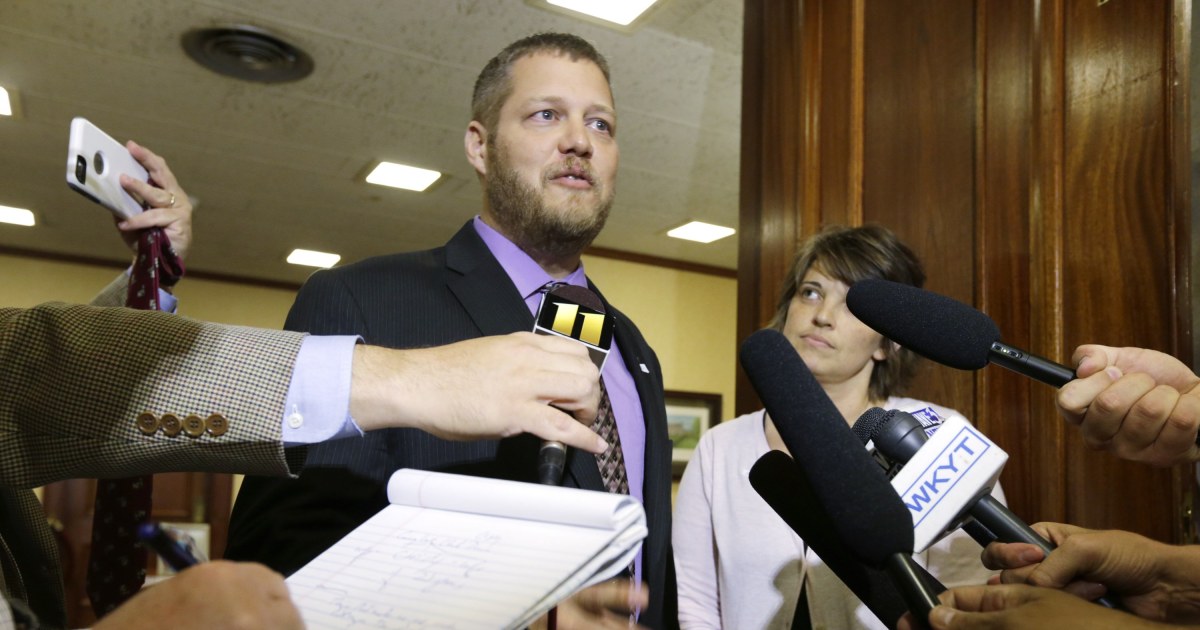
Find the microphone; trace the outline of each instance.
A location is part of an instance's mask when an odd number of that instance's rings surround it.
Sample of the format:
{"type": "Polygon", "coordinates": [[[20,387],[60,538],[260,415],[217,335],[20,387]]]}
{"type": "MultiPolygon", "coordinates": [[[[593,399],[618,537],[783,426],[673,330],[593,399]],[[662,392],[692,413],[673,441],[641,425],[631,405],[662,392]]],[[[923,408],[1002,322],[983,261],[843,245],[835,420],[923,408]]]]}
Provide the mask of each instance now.
{"type": "MultiPolygon", "coordinates": [[[[852,431],[868,449],[875,453],[877,461],[893,479],[907,459],[901,460],[889,457],[880,450],[875,442],[875,437],[881,434],[883,426],[889,423],[897,413],[905,413],[894,410],[888,412],[875,406],[864,412],[854,423],[852,431]]],[[[918,421],[901,434],[895,434],[894,439],[901,443],[904,450],[915,453],[927,440],[929,433],[937,430],[938,426],[928,427],[918,421]]],[[[977,520],[969,519],[961,526],[981,547],[985,547],[998,537],[977,520]]]]}
{"type": "MultiPolygon", "coordinates": [[[[892,482],[912,514],[918,549],[923,549],[954,529],[968,515],[980,523],[1001,542],[1019,542],[1035,545],[1048,555],[1055,547],[993,497],[990,492],[1007,458],[1006,454],[962,418],[949,419],[929,438],[919,420],[906,412],[895,410],[885,411],[875,408],[864,414],[867,418],[861,433],[856,422],[854,432],[861,438],[868,431],[876,449],[885,456],[904,465],[892,482]]],[[[1103,597],[1095,601],[1109,608],[1117,607],[1113,601],[1103,597]]]]}
{"type": "MultiPolygon", "coordinates": [[[[837,535],[834,525],[818,500],[812,486],[794,461],[782,452],[772,450],[763,455],[750,470],[749,478],[752,486],[764,500],[802,539],[877,618],[888,627],[894,627],[908,607],[886,572],[863,564],[837,535]]],[[[944,586],[925,570],[918,567],[924,579],[939,593],[945,590],[944,586]]]]}
{"type": "MultiPolygon", "coordinates": [[[[887,338],[933,361],[962,370],[978,370],[991,362],[1031,378],[1058,388],[1077,378],[1073,369],[1000,342],[999,330],[993,320],[985,314],[956,300],[912,286],[880,279],[868,279],[854,283],[847,292],[846,305],[855,317],[887,338]]],[[[1200,433],[1195,442],[1200,445],[1200,433]]]]}
{"type": "Polygon", "coordinates": [[[991,362],[1052,386],[1061,387],[1076,377],[1073,369],[1001,342],[999,330],[994,321],[985,314],[957,300],[912,286],[880,279],[868,279],[854,283],[848,291],[846,304],[855,317],[887,338],[933,361],[962,370],[978,370],[991,362]]]}
{"type": "MultiPolygon", "coordinates": [[[[595,293],[586,288],[564,284],[560,284],[552,287],[545,295],[535,318],[533,333],[569,338],[581,343],[588,348],[590,358],[601,372],[611,348],[615,319],[607,312],[603,303],[595,293]]],[[[544,440],[539,450],[537,470],[539,484],[556,486],[561,484],[566,458],[566,446],[560,441],[544,440]]]]}
{"type": "Polygon", "coordinates": [[[911,517],[882,472],[856,438],[788,340],[776,330],[759,330],[746,339],[740,349],[741,364],[794,459],[810,481],[814,492],[842,541],[867,564],[884,568],[908,606],[923,623],[927,623],[929,612],[938,602],[933,586],[926,581],[911,557],[914,542],[911,517]]]}
{"type": "MultiPolygon", "coordinates": [[[[924,426],[913,415],[897,410],[886,411],[877,408],[870,410],[856,423],[855,433],[873,443],[876,450],[891,460],[904,465],[893,479],[892,484],[910,513],[914,524],[915,549],[924,550],[972,517],[1003,542],[1027,542],[1041,546],[1046,542],[990,494],[1007,459],[1007,454],[961,417],[953,417],[945,421],[931,437],[927,436],[924,426]]],[[[983,546],[990,540],[975,538],[983,546]]]]}

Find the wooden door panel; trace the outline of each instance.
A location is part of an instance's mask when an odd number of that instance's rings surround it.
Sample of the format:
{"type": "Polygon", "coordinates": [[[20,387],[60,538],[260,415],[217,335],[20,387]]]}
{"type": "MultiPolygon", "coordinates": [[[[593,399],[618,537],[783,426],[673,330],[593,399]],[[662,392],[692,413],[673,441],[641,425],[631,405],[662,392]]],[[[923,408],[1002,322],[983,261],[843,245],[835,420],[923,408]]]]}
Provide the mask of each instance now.
{"type": "MultiPolygon", "coordinates": [[[[1165,71],[1169,1],[1151,0],[1135,2],[1070,2],[1066,3],[1064,89],[1064,186],[1062,256],[1062,322],[1065,360],[1077,344],[1091,342],[1146,347],[1174,353],[1172,225],[1165,197],[1168,187],[1165,71]]],[[[1174,522],[1163,509],[1173,503],[1170,472],[1115,460],[1106,454],[1089,451],[1077,431],[1066,432],[1067,520],[1084,526],[1128,528],[1163,540],[1170,537],[1174,522]]]]}
{"type": "MultiPolygon", "coordinates": [[[[1139,345],[1186,356],[1191,351],[1189,165],[1186,95],[1191,14],[1186,0],[1017,0],[923,0],[901,3],[879,0],[746,1],[746,19],[739,296],[739,339],[766,320],[796,237],[811,234],[824,223],[878,222],[892,228],[923,257],[931,289],[973,305],[993,317],[1007,342],[1064,363],[1081,342],[1139,345]]],[[[993,366],[972,375],[935,366],[924,371],[915,394],[957,408],[972,418],[1012,456],[1003,478],[1014,510],[1030,520],[1063,520],[1093,527],[1120,527],[1167,540],[1178,539],[1183,470],[1155,470],[1090,451],[1054,411],[1054,389],[993,366]]],[[[737,393],[740,413],[756,404],[743,380],[737,393]]]]}

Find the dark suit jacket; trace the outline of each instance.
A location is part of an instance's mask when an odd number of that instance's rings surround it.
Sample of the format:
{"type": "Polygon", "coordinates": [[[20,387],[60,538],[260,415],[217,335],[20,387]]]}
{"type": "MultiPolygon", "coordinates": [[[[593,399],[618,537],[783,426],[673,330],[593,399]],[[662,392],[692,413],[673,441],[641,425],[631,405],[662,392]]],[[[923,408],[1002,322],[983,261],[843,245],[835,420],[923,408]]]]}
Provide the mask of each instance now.
{"type": "MultiPolygon", "coordinates": [[[[292,573],[386,505],[385,484],[392,471],[406,467],[535,482],[538,439],[527,435],[496,441],[450,442],[414,429],[393,429],[309,447],[305,470],[298,480],[246,477],[233,510],[226,558],[261,561],[286,575],[292,573]]],[[[360,334],[368,344],[400,348],[440,345],[471,338],[532,330],[533,320],[519,292],[469,222],[443,248],[374,258],[342,268],[317,272],[304,284],[288,317],[286,328],[316,334],[360,334]]],[[[649,534],[643,546],[643,573],[652,595],[651,607],[643,613],[643,622],[653,627],[675,626],[675,591],[670,542],[671,445],[667,437],[661,373],[657,358],[634,325],[614,308],[606,308],[616,315],[616,340],[639,392],[647,433],[644,492],[649,534]]],[[[604,490],[593,455],[570,450],[563,482],[565,486],[604,490]]]]}

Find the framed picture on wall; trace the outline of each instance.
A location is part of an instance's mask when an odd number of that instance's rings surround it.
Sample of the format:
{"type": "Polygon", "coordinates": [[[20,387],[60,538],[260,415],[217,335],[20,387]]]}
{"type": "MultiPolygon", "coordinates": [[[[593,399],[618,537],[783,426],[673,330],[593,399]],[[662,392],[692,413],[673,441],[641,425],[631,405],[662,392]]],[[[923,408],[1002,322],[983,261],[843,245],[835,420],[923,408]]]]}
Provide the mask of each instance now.
{"type": "Polygon", "coordinates": [[[665,396],[668,436],[673,442],[672,472],[677,479],[681,476],[703,432],[720,422],[722,410],[722,394],[701,393],[666,390],[665,396]]]}

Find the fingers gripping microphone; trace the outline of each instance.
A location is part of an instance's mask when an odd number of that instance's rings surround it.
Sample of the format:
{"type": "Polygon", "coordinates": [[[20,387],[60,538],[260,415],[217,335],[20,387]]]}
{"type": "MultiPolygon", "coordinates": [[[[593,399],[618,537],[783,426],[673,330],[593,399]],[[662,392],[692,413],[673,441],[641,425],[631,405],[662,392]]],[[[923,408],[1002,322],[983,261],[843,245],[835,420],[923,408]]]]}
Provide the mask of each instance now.
{"type": "Polygon", "coordinates": [[[887,338],[931,360],[962,370],[978,370],[991,362],[1055,387],[1061,387],[1076,377],[1073,369],[1000,342],[1000,332],[993,320],[985,314],[967,305],[947,297],[909,285],[878,279],[869,279],[853,283],[847,295],[847,307],[858,319],[887,338]]]}
{"type": "Polygon", "coordinates": [[[841,415],[785,337],[775,330],[761,330],[748,337],[740,349],[741,363],[787,447],[812,486],[841,540],[865,562],[885,569],[911,610],[924,622],[937,600],[934,587],[926,582],[912,558],[913,534],[911,517],[879,467],[850,431],[841,415]]]}
{"type": "MultiPolygon", "coordinates": [[[[588,347],[589,355],[598,369],[602,370],[611,347],[615,322],[613,316],[607,313],[604,304],[595,293],[583,287],[563,284],[553,287],[544,297],[535,320],[533,333],[570,338],[588,347]]],[[[566,447],[561,441],[545,440],[540,448],[538,458],[538,483],[546,485],[560,485],[566,461],[566,447]]]]}

